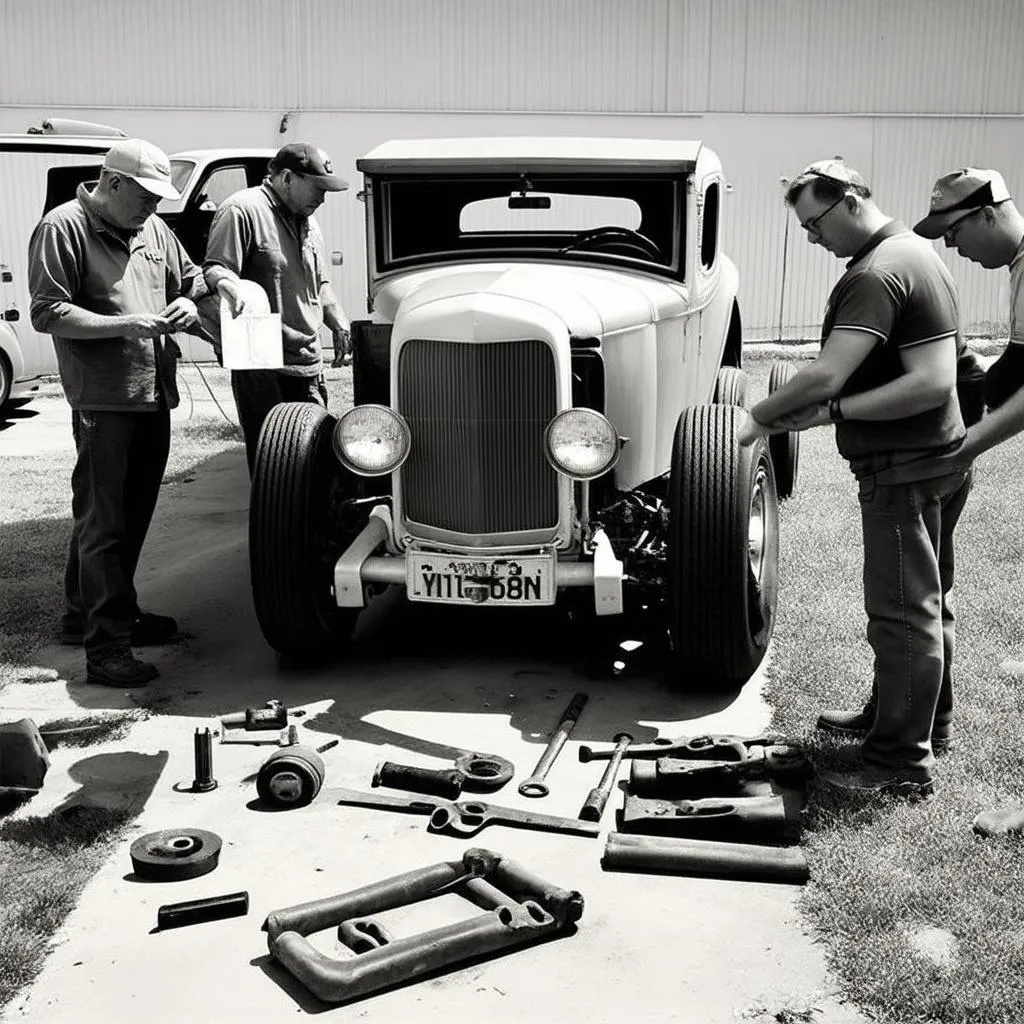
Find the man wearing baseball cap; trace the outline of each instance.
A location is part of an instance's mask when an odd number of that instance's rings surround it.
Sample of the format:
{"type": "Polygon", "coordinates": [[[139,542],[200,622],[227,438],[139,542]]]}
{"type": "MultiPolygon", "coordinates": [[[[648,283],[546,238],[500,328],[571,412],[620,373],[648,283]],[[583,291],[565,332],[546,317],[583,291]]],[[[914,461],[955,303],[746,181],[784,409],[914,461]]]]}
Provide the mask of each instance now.
{"type": "Polygon", "coordinates": [[[153,665],[136,659],[131,647],[168,643],[179,631],[174,618],[140,611],[134,577],[169,454],[171,409],[177,405],[176,366],[180,352],[170,335],[178,330],[199,332],[194,298],[206,290],[202,276],[172,232],[154,212],[161,198],[178,198],[166,154],[146,140],[128,139],[115,143],[108,152],[97,183],[80,185],[74,199],[46,213],[31,235],[29,250],[31,321],[36,330],[52,334],[65,396],[71,406],[77,460],[72,476],[73,527],[65,578],[65,611],[61,632],[62,643],[85,645],[87,682],[116,687],[142,687],[159,673],[153,665]]]}
{"type": "MultiPolygon", "coordinates": [[[[947,247],[955,248],[960,255],[989,269],[1009,267],[1010,281],[1009,342],[1001,357],[986,372],[986,403],[991,413],[969,428],[962,448],[944,461],[963,461],[972,459],[1024,429],[1024,217],[1016,207],[999,171],[965,168],[945,174],[934,183],[928,215],[915,225],[914,231],[929,239],[943,238],[947,247]]],[[[974,819],[973,829],[981,835],[1024,833],[1024,805],[984,812],[974,819]]]]}
{"type": "Polygon", "coordinates": [[[325,151],[306,143],[291,143],[281,148],[269,162],[267,178],[258,186],[236,192],[220,206],[213,220],[203,269],[209,289],[226,299],[233,316],[242,312],[246,304],[238,286],[240,278],[258,283],[267,294],[272,311],[281,314],[284,368],[231,370],[232,389],[245,442],[250,475],[254,468],[260,428],[273,406],[285,402],[315,402],[327,407],[319,331],[325,322],[332,332],[337,355],[346,354],[349,344],[349,323],[329,281],[323,235],[313,215],[329,192],[341,192],[349,187],[334,171],[332,163],[325,151]]]}

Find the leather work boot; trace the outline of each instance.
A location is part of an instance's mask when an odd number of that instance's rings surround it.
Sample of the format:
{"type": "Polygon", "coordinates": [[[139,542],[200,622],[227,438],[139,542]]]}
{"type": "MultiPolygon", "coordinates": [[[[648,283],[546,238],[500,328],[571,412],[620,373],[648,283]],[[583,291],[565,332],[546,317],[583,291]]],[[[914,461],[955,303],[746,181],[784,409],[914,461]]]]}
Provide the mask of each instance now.
{"type": "Polygon", "coordinates": [[[973,831],[980,836],[989,837],[1003,835],[1019,835],[1024,833],[1024,805],[1005,809],[987,811],[976,816],[972,824],[973,831]]]}
{"type": "Polygon", "coordinates": [[[87,683],[120,688],[135,688],[144,686],[159,675],[157,667],[135,658],[130,647],[120,646],[105,649],[87,659],[87,683]]]}
{"type": "Polygon", "coordinates": [[[907,777],[895,772],[871,765],[864,765],[856,769],[845,771],[824,770],[818,772],[818,777],[828,786],[847,793],[865,796],[874,795],[899,798],[914,802],[929,799],[934,793],[934,783],[931,779],[907,777]]]}
{"type": "MultiPolygon", "coordinates": [[[[141,611],[133,626],[131,636],[131,645],[135,647],[155,646],[170,643],[178,638],[179,625],[174,618],[141,611]]],[[[62,621],[59,637],[61,645],[82,646],[84,626],[81,619],[67,616],[62,621]]]]}
{"type": "Polygon", "coordinates": [[[859,712],[835,710],[822,712],[817,720],[816,728],[822,731],[854,737],[864,737],[874,723],[876,709],[874,704],[868,703],[859,712]]]}

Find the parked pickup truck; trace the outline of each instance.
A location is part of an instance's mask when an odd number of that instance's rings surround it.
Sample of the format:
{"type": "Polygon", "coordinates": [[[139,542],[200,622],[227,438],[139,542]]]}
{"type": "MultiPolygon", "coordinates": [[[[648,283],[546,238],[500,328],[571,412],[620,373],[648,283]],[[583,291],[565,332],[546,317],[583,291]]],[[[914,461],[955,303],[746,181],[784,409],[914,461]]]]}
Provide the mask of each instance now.
{"type": "MultiPolygon", "coordinates": [[[[617,616],[637,607],[670,638],[672,672],[694,688],[741,686],[761,663],[773,631],[777,600],[778,498],[792,489],[798,459],[795,435],[742,448],[736,440],[749,387],[742,356],[737,269],[719,247],[725,190],[719,159],[702,142],[579,138],[470,138],[387,142],[359,160],[366,214],[369,319],[353,323],[354,406],[337,419],[314,405],[285,404],[272,411],[261,436],[252,488],[250,531],[251,584],[259,623],[268,644],[282,653],[343,652],[368,595],[388,586],[401,587],[411,602],[523,608],[582,598],[596,616],[617,616]]],[[[773,368],[772,389],[788,378],[788,364],[773,368]]]]}
{"type": "MultiPolygon", "coordinates": [[[[44,130],[20,135],[0,135],[0,179],[4,186],[0,196],[0,412],[27,401],[40,386],[40,377],[58,372],[51,338],[33,330],[29,317],[27,251],[31,232],[43,213],[72,198],[80,182],[97,180],[106,152],[123,134],[114,129],[104,129],[105,134],[66,134],[70,131],[104,127],[61,121],[59,131],[44,130]]],[[[274,149],[205,149],[171,155],[172,179],[182,198],[177,201],[163,200],[157,211],[179,236],[193,260],[202,260],[212,219],[218,204],[235,191],[261,182],[274,149]]]]}

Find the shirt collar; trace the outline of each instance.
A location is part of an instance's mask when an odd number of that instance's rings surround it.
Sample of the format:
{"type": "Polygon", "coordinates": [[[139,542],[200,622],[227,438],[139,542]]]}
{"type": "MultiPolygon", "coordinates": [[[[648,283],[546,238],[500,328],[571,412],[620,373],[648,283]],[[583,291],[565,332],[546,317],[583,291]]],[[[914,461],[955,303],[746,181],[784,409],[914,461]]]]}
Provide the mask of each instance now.
{"type": "Polygon", "coordinates": [[[847,264],[847,270],[866,256],[885,239],[897,234],[909,232],[905,224],[896,219],[891,219],[872,235],[865,244],[850,260],[847,264]]]}

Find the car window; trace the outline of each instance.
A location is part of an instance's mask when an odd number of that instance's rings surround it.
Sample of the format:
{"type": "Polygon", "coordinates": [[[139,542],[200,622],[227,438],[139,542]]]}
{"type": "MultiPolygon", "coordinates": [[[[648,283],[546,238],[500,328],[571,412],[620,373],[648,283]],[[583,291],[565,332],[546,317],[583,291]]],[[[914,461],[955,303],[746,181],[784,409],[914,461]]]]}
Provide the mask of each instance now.
{"type": "Polygon", "coordinates": [[[94,164],[51,167],[47,172],[46,189],[42,214],[46,213],[55,207],[74,198],[79,184],[87,182],[96,182],[99,178],[102,164],[101,160],[94,164]]]}
{"type": "Polygon", "coordinates": [[[717,251],[719,215],[719,185],[717,181],[708,186],[705,195],[701,241],[701,262],[704,268],[708,269],[713,265],[717,251]]]}
{"type": "Polygon", "coordinates": [[[180,159],[173,159],[170,161],[171,171],[171,182],[176,191],[183,193],[192,174],[196,166],[195,161],[180,159]]]}
{"type": "Polygon", "coordinates": [[[244,165],[220,166],[212,171],[200,186],[196,202],[212,201],[218,208],[225,199],[248,186],[246,171],[244,165]]]}
{"type": "Polygon", "coordinates": [[[587,196],[544,193],[515,193],[509,197],[495,197],[470,203],[461,209],[459,227],[462,232],[487,231],[496,232],[584,231],[606,226],[615,226],[638,231],[642,218],[642,210],[634,199],[609,196],[587,196]],[[517,208],[514,201],[521,198],[537,204],[531,207],[517,208]]]}

